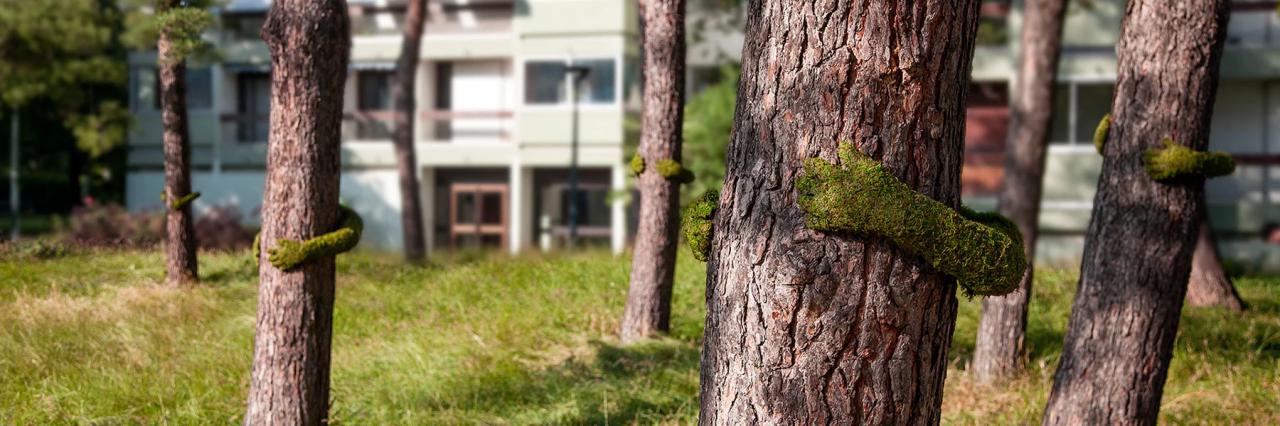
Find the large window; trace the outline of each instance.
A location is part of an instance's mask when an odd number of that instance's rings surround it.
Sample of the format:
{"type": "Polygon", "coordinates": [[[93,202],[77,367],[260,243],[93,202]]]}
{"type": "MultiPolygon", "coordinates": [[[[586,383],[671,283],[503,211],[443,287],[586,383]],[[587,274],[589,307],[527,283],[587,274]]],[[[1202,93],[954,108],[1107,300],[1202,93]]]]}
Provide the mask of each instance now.
{"type": "MultiPolygon", "coordinates": [[[[392,71],[380,71],[359,71],[357,78],[357,88],[358,92],[357,109],[361,112],[384,112],[393,110],[391,91],[394,82],[394,75],[392,71]]],[[[382,117],[364,116],[357,118],[357,138],[363,140],[375,140],[390,139],[392,134],[393,122],[382,117]]]]}
{"type": "Polygon", "coordinates": [[[236,117],[237,139],[242,142],[264,142],[268,140],[269,128],[271,81],[269,73],[248,72],[240,74],[237,79],[237,113],[236,117]]]}
{"type": "Polygon", "coordinates": [[[1102,117],[1110,111],[1114,87],[1112,83],[1101,83],[1070,82],[1057,84],[1055,94],[1050,143],[1060,145],[1091,145],[1094,131],[1102,117]]]}
{"type": "Polygon", "coordinates": [[[588,68],[588,73],[581,83],[577,96],[580,102],[586,104],[611,104],[617,101],[617,67],[615,59],[578,59],[573,61],[559,60],[533,60],[525,63],[525,103],[532,105],[555,105],[568,103],[571,80],[571,76],[565,71],[568,64],[588,68]]]}

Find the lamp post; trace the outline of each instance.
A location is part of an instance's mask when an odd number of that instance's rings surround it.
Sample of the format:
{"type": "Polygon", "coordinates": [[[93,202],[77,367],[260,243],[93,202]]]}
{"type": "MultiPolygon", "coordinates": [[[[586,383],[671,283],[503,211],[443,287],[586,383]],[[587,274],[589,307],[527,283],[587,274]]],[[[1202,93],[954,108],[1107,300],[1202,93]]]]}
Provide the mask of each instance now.
{"type": "Polygon", "coordinates": [[[590,72],[589,68],[575,65],[565,66],[565,73],[571,77],[573,86],[573,98],[571,102],[571,154],[569,174],[568,237],[568,247],[576,249],[578,236],[579,208],[579,177],[578,162],[579,128],[579,110],[578,106],[581,92],[581,83],[590,72]]]}

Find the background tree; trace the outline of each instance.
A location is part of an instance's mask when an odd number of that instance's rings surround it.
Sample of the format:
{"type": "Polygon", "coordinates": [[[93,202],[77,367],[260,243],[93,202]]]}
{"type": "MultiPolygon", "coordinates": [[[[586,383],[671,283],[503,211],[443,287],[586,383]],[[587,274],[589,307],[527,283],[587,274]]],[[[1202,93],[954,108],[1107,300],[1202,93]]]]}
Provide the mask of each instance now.
{"type": "Polygon", "coordinates": [[[681,152],[685,81],[685,0],[638,0],[642,26],[642,58],[644,95],[640,142],[632,170],[638,173],[637,182],[641,202],[630,280],[630,289],[621,328],[621,338],[625,343],[668,331],[679,224],[679,186],[688,171],[682,173],[681,152]]]}
{"type": "Polygon", "coordinates": [[[1003,178],[999,193],[999,212],[1014,221],[1021,232],[1029,265],[1017,291],[1004,296],[994,296],[983,299],[983,307],[971,369],[977,382],[987,383],[1008,377],[1018,370],[1025,339],[1028,309],[1032,289],[1033,269],[1046,151],[1050,131],[1054,90],[1058,65],[1066,0],[1027,0],[1025,4],[1024,21],[1021,32],[1021,49],[1013,99],[1010,108],[1011,115],[1003,178]]]}
{"type": "Polygon", "coordinates": [[[1104,162],[1084,251],[1080,280],[1045,415],[1044,424],[1155,424],[1187,284],[1196,237],[1203,215],[1203,177],[1187,177],[1170,181],[1155,181],[1151,172],[1160,170],[1145,157],[1151,150],[1183,147],[1202,151],[1207,145],[1229,7],[1227,0],[1172,2],[1134,0],[1127,3],[1118,51],[1118,73],[1109,134],[1104,141],[1104,162]],[[1164,140],[1171,141],[1172,147],[1164,148],[1164,140]]]}
{"type": "Polygon", "coordinates": [[[1223,266],[1213,233],[1206,215],[1201,224],[1197,233],[1196,247],[1194,251],[1186,298],[1186,302],[1192,306],[1205,307],[1219,307],[1234,311],[1240,311],[1244,309],[1244,305],[1223,266]]]}
{"type": "Polygon", "coordinates": [[[421,47],[421,41],[425,19],[426,0],[409,0],[404,23],[404,31],[400,54],[396,67],[395,81],[391,93],[395,111],[395,119],[393,137],[397,160],[402,207],[401,211],[404,251],[407,261],[420,263],[425,257],[425,242],[416,166],[416,156],[414,143],[416,102],[415,95],[416,79],[421,47]]]}
{"type": "Polygon", "coordinates": [[[726,65],[721,68],[719,81],[705,88],[687,101],[685,108],[685,117],[683,124],[682,158],[685,166],[695,177],[681,192],[682,204],[686,204],[710,190],[719,190],[724,178],[726,148],[732,131],[739,76],[739,65],[726,65]]]}
{"type": "Polygon", "coordinates": [[[154,46],[157,52],[157,73],[162,114],[165,187],[161,195],[165,215],[166,235],[166,281],[172,284],[196,282],[198,278],[197,245],[191,202],[200,194],[192,192],[190,167],[191,159],[191,147],[186,100],[186,81],[187,57],[205,46],[199,36],[212,21],[207,2],[182,0],[159,0],[140,3],[128,17],[129,30],[124,36],[139,48],[154,46]]]}
{"type": "Polygon", "coordinates": [[[253,365],[245,424],[295,424],[318,425],[328,421],[329,377],[335,271],[334,258],[324,257],[285,272],[269,263],[265,255],[281,246],[281,240],[302,241],[330,232],[339,223],[340,139],[344,86],[350,54],[350,30],[345,0],[275,0],[261,32],[270,52],[273,72],[267,173],[263,204],[259,264],[260,281],[253,365]]]}
{"type": "Polygon", "coordinates": [[[931,269],[920,257],[905,254],[885,239],[813,232],[805,227],[805,215],[797,205],[796,179],[806,158],[836,159],[838,141],[849,140],[907,185],[950,208],[959,208],[965,100],[978,20],[979,1],[940,3],[885,1],[811,2],[795,0],[759,0],[746,5],[746,33],[738,101],[724,184],[715,218],[707,281],[707,314],[701,368],[701,424],[777,423],[919,424],[938,423],[946,361],[956,313],[955,280],[931,269]]]}

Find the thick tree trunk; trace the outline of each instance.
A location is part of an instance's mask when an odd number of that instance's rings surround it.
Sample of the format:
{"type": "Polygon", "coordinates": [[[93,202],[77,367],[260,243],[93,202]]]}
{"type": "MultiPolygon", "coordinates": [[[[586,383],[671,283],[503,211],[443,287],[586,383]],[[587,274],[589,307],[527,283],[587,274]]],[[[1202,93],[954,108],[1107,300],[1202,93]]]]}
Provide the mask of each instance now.
{"type": "Polygon", "coordinates": [[[416,263],[423,261],[425,253],[425,243],[414,142],[416,101],[415,91],[422,33],[425,19],[426,0],[409,0],[405,21],[401,51],[396,70],[396,80],[392,90],[392,95],[395,112],[395,126],[393,136],[397,161],[402,207],[401,211],[404,251],[407,260],[416,263]]]}
{"type": "Polygon", "coordinates": [[[1031,263],[1017,290],[1007,295],[990,297],[983,300],[983,310],[971,370],[976,380],[981,383],[992,383],[1009,377],[1019,370],[1025,340],[1028,306],[1032,291],[1033,269],[1046,150],[1049,137],[1054,88],[1061,45],[1065,0],[1027,0],[1021,38],[1022,49],[1012,105],[1009,137],[1007,141],[1004,174],[999,194],[999,212],[1015,222],[1022,235],[1027,260],[1031,263]]]}
{"type": "Polygon", "coordinates": [[[1203,307],[1219,307],[1235,311],[1240,311],[1244,309],[1243,303],[1230,279],[1224,271],[1213,233],[1206,218],[1200,225],[1194,253],[1186,298],[1186,303],[1192,306],[1203,307]]]}
{"type": "Polygon", "coordinates": [[[346,1],[339,0],[275,0],[262,31],[272,57],[272,101],[268,154],[268,166],[262,216],[259,298],[252,373],[245,424],[322,424],[328,420],[330,349],[335,271],[333,258],[310,262],[288,272],[273,267],[267,258],[268,250],[277,246],[280,239],[303,241],[335,229],[339,222],[340,137],[344,84],[348,63],[350,43],[346,1]]]}
{"type": "Polygon", "coordinates": [[[1197,231],[1203,216],[1203,178],[1164,184],[1153,180],[1144,167],[1144,151],[1160,147],[1165,137],[1196,150],[1206,148],[1229,6],[1226,0],[1175,2],[1132,0],[1127,5],[1118,52],[1118,73],[1110,133],[1104,148],[1105,159],[1087,237],[1080,279],[1060,361],[1044,417],[1044,424],[1155,424],[1186,288],[1197,231]]]}
{"type": "Polygon", "coordinates": [[[624,342],[630,342],[668,331],[679,224],[679,183],[660,175],[657,165],[663,160],[681,161],[681,154],[685,69],[685,0],[640,0],[639,7],[644,30],[643,41],[644,106],[638,155],[645,160],[645,170],[637,179],[641,204],[630,281],[630,289],[621,329],[621,337],[624,342]]]}
{"type": "Polygon", "coordinates": [[[917,256],[907,255],[882,238],[822,233],[806,229],[794,185],[805,158],[820,157],[837,163],[837,143],[849,140],[909,186],[949,206],[959,207],[965,102],[978,18],[979,1],[944,2],[882,1],[816,2],[793,0],[762,0],[747,3],[747,26],[734,130],[728,150],[726,176],[715,220],[707,283],[707,315],[701,371],[701,424],[935,424],[939,421],[943,382],[956,312],[955,279],[935,271],[917,256]]]}
{"type": "MultiPolygon", "coordinates": [[[[163,127],[163,141],[165,184],[163,201],[166,219],[166,281],[171,284],[191,283],[198,279],[197,260],[197,246],[195,237],[191,202],[185,203],[176,209],[169,207],[172,203],[191,193],[190,166],[190,141],[186,103],[185,60],[173,60],[171,50],[173,41],[168,33],[161,30],[157,44],[159,61],[158,68],[163,127]]],[[[167,0],[165,8],[179,7],[178,0],[167,0]]]]}

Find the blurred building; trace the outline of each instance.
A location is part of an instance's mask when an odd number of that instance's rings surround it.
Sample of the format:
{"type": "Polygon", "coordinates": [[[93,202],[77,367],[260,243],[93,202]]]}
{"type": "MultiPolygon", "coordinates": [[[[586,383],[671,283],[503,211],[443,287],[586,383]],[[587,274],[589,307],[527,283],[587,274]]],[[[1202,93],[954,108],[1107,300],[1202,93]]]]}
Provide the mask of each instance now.
{"type": "MultiPolygon", "coordinates": [[[[502,247],[514,252],[533,246],[552,248],[566,240],[569,203],[579,205],[579,234],[585,242],[622,250],[627,240],[626,204],[609,195],[625,188],[624,141],[629,137],[626,123],[638,114],[636,20],[633,0],[430,0],[417,77],[416,149],[429,249],[478,246],[502,247]],[[571,152],[571,99],[579,98],[580,190],[577,200],[569,199],[568,180],[571,152]],[[585,66],[591,70],[578,91],[570,84],[565,65],[585,66]]],[[[270,60],[259,34],[270,0],[231,0],[216,10],[220,28],[205,35],[219,48],[216,62],[193,60],[188,71],[188,103],[193,149],[193,188],[204,195],[195,202],[197,212],[219,205],[236,205],[249,217],[257,218],[264,184],[270,102],[270,60]]],[[[400,200],[391,134],[391,89],[401,42],[405,1],[349,0],[353,40],[346,90],[342,158],[342,199],[363,215],[366,225],[364,245],[392,249],[401,247],[400,200]]],[[[130,105],[139,120],[130,140],[127,204],[134,209],[157,207],[163,182],[161,130],[154,51],[131,53],[130,105]]]]}

